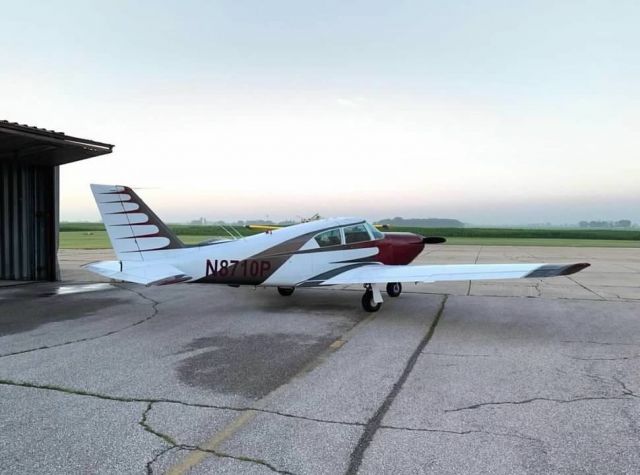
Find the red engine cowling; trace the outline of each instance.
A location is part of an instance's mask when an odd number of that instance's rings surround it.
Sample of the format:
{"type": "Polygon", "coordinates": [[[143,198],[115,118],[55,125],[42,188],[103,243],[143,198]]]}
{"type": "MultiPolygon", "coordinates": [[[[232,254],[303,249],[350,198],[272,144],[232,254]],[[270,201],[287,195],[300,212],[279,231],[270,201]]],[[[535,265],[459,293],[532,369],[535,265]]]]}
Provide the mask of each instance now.
{"type": "Polygon", "coordinates": [[[384,233],[385,238],[378,243],[379,253],[376,258],[379,262],[389,265],[405,265],[411,262],[421,253],[424,248],[424,237],[416,234],[403,232],[390,232],[384,233]]]}

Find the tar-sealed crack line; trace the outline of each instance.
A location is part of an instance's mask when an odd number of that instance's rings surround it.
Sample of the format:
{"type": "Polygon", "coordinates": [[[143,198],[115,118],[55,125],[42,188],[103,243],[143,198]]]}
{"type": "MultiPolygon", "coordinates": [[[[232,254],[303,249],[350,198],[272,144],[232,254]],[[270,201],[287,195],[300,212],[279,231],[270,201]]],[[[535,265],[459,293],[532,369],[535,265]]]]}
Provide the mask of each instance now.
{"type": "MultiPolygon", "coordinates": [[[[192,403],[178,400],[158,398],[140,398],[121,396],[117,396],[68,388],[59,386],[32,383],[0,379],[0,385],[22,387],[26,388],[53,391],[73,395],[98,398],[99,399],[128,403],[146,403],[150,405],[158,403],[174,404],[206,409],[226,410],[238,412],[254,411],[289,418],[306,420],[321,423],[354,426],[363,426],[366,424],[355,421],[341,421],[315,418],[272,410],[252,407],[242,407],[196,403],[192,403]]],[[[151,409],[148,406],[147,412],[151,409]]]]}
{"type": "Polygon", "coordinates": [[[245,456],[239,455],[234,455],[223,452],[217,450],[201,448],[202,447],[187,445],[179,445],[175,447],[183,450],[204,452],[222,458],[227,458],[243,462],[247,462],[260,465],[265,467],[276,473],[287,475],[294,475],[294,473],[289,471],[279,469],[265,460],[245,456]]]}
{"type": "Polygon", "coordinates": [[[628,397],[633,395],[625,393],[621,396],[612,396],[606,397],[588,396],[569,399],[559,399],[539,397],[516,401],[504,401],[480,403],[463,407],[443,410],[445,413],[458,412],[468,410],[473,410],[489,406],[514,405],[522,405],[540,401],[547,402],[552,402],[561,404],[595,400],[597,401],[614,400],[621,400],[628,399],[628,397]]]}
{"type": "Polygon", "coordinates": [[[113,284],[115,287],[132,292],[151,303],[152,313],[146,317],[127,326],[114,330],[95,336],[78,339],[51,345],[46,345],[34,348],[27,349],[4,354],[0,354],[0,358],[18,355],[37,351],[51,349],[84,342],[96,340],[116,334],[144,323],[156,317],[158,313],[158,306],[160,303],[150,298],[135,290],[115,284],[113,284]]]}
{"type": "Polygon", "coordinates": [[[139,425],[147,432],[159,438],[169,446],[157,453],[146,465],[147,475],[153,474],[153,464],[162,456],[173,449],[193,451],[200,451],[212,454],[218,457],[234,459],[240,461],[252,463],[264,466],[277,473],[293,475],[291,472],[280,470],[264,460],[240,455],[233,455],[223,452],[211,449],[205,449],[197,446],[179,443],[170,436],[153,428],[148,421],[149,414],[153,407],[154,402],[149,402],[142,415],[139,425]]]}
{"type": "Polygon", "coordinates": [[[561,340],[560,343],[569,343],[590,344],[610,346],[640,346],[640,343],[624,343],[608,342],[589,340],[561,340]]]}
{"type": "Polygon", "coordinates": [[[537,438],[510,433],[502,433],[476,429],[463,430],[459,431],[442,429],[413,427],[408,427],[385,425],[381,425],[380,429],[421,432],[446,434],[457,435],[482,434],[494,436],[516,438],[535,442],[543,445],[545,442],[537,438]]]}
{"type": "Polygon", "coordinates": [[[603,300],[607,300],[607,299],[593,290],[577,281],[573,278],[568,276],[566,276],[569,280],[573,282],[582,288],[595,295],[600,299],[603,300]]]}
{"type": "Polygon", "coordinates": [[[636,398],[640,398],[640,395],[636,395],[632,390],[630,390],[622,380],[614,376],[613,379],[615,381],[622,387],[623,393],[624,395],[629,396],[636,398]]]}
{"type": "Polygon", "coordinates": [[[380,425],[380,429],[407,431],[423,432],[436,433],[458,435],[465,435],[475,433],[481,433],[484,431],[478,430],[470,430],[458,431],[442,429],[425,428],[413,427],[407,427],[387,425],[380,425]]]}
{"type": "Polygon", "coordinates": [[[442,316],[448,297],[445,295],[435,316],[426,334],[420,342],[408,360],[402,373],[384,400],[375,413],[366,424],[363,433],[351,454],[349,464],[345,474],[352,475],[357,473],[361,465],[365,453],[377,431],[380,427],[383,419],[395,399],[399,393],[424,349],[431,339],[442,316]]]}
{"type": "Polygon", "coordinates": [[[574,360],[585,361],[608,361],[629,360],[636,359],[640,358],[640,354],[631,356],[609,357],[606,358],[602,357],[579,357],[571,355],[563,355],[566,357],[574,360]]]}
{"type": "Polygon", "coordinates": [[[153,464],[157,462],[158,459],[173,450],[180,450],[180,446],[174,445],[165,448],[161,450],[153,456],[153,458],[146,463],[146,469],[147,475],[153,475],[153,464]]]}

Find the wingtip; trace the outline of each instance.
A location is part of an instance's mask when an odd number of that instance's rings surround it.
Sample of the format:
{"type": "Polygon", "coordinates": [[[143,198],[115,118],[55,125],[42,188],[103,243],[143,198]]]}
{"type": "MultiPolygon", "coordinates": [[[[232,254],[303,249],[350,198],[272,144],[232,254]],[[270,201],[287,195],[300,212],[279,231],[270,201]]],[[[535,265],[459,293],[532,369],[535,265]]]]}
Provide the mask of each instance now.
{"type": "Polygon", "coordinates": [[[590,266],[590,263],[576,263],[574,264],[546,264],[542,265],[525,276],[528,278],[539,278],[560,276],[564,276],[574,274],[590,266]]]}
{"type": "Polygon", "coordinates": [[[565,267],[565,268],[560,275],[569,275],[574,274],[590,266],[592,264],[588,263],[575,263],[577,264],[572,264],[565,267]]]}

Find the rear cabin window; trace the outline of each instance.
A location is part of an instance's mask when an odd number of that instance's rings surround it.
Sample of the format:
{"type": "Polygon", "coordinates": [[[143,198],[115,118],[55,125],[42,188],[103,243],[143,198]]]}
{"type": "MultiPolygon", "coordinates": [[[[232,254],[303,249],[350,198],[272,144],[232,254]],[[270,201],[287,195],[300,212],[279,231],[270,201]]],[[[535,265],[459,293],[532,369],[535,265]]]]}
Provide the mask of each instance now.
{"type": "Polygon", "coordinates": [[[346,244],[372,240],[367,229],[364,224],[359,224],[357,225],[349,226],[344,228],[345,240],[346,244]]]}
{"type": "Polygon", "coordinates": [[[315,236],[316,241],[320,247],[325,247],[337,245],[341,245],[341,236],[340,229],[331,229],[333,230],[326,231],[315,236]]]}

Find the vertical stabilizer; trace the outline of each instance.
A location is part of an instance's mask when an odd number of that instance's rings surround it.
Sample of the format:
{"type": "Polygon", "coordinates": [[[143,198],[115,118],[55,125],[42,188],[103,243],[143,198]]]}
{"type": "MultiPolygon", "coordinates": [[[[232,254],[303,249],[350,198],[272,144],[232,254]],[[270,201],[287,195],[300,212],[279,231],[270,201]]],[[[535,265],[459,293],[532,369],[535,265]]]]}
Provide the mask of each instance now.
{"type": "Polygon", "coordinates": [[[139,197],[130,187],[115,185],[102,185],[92,184],[91,188],[113,248],[120,261],[142,261],[167,256],[161,251],[186,247],[175,235],[139,197]]]}

